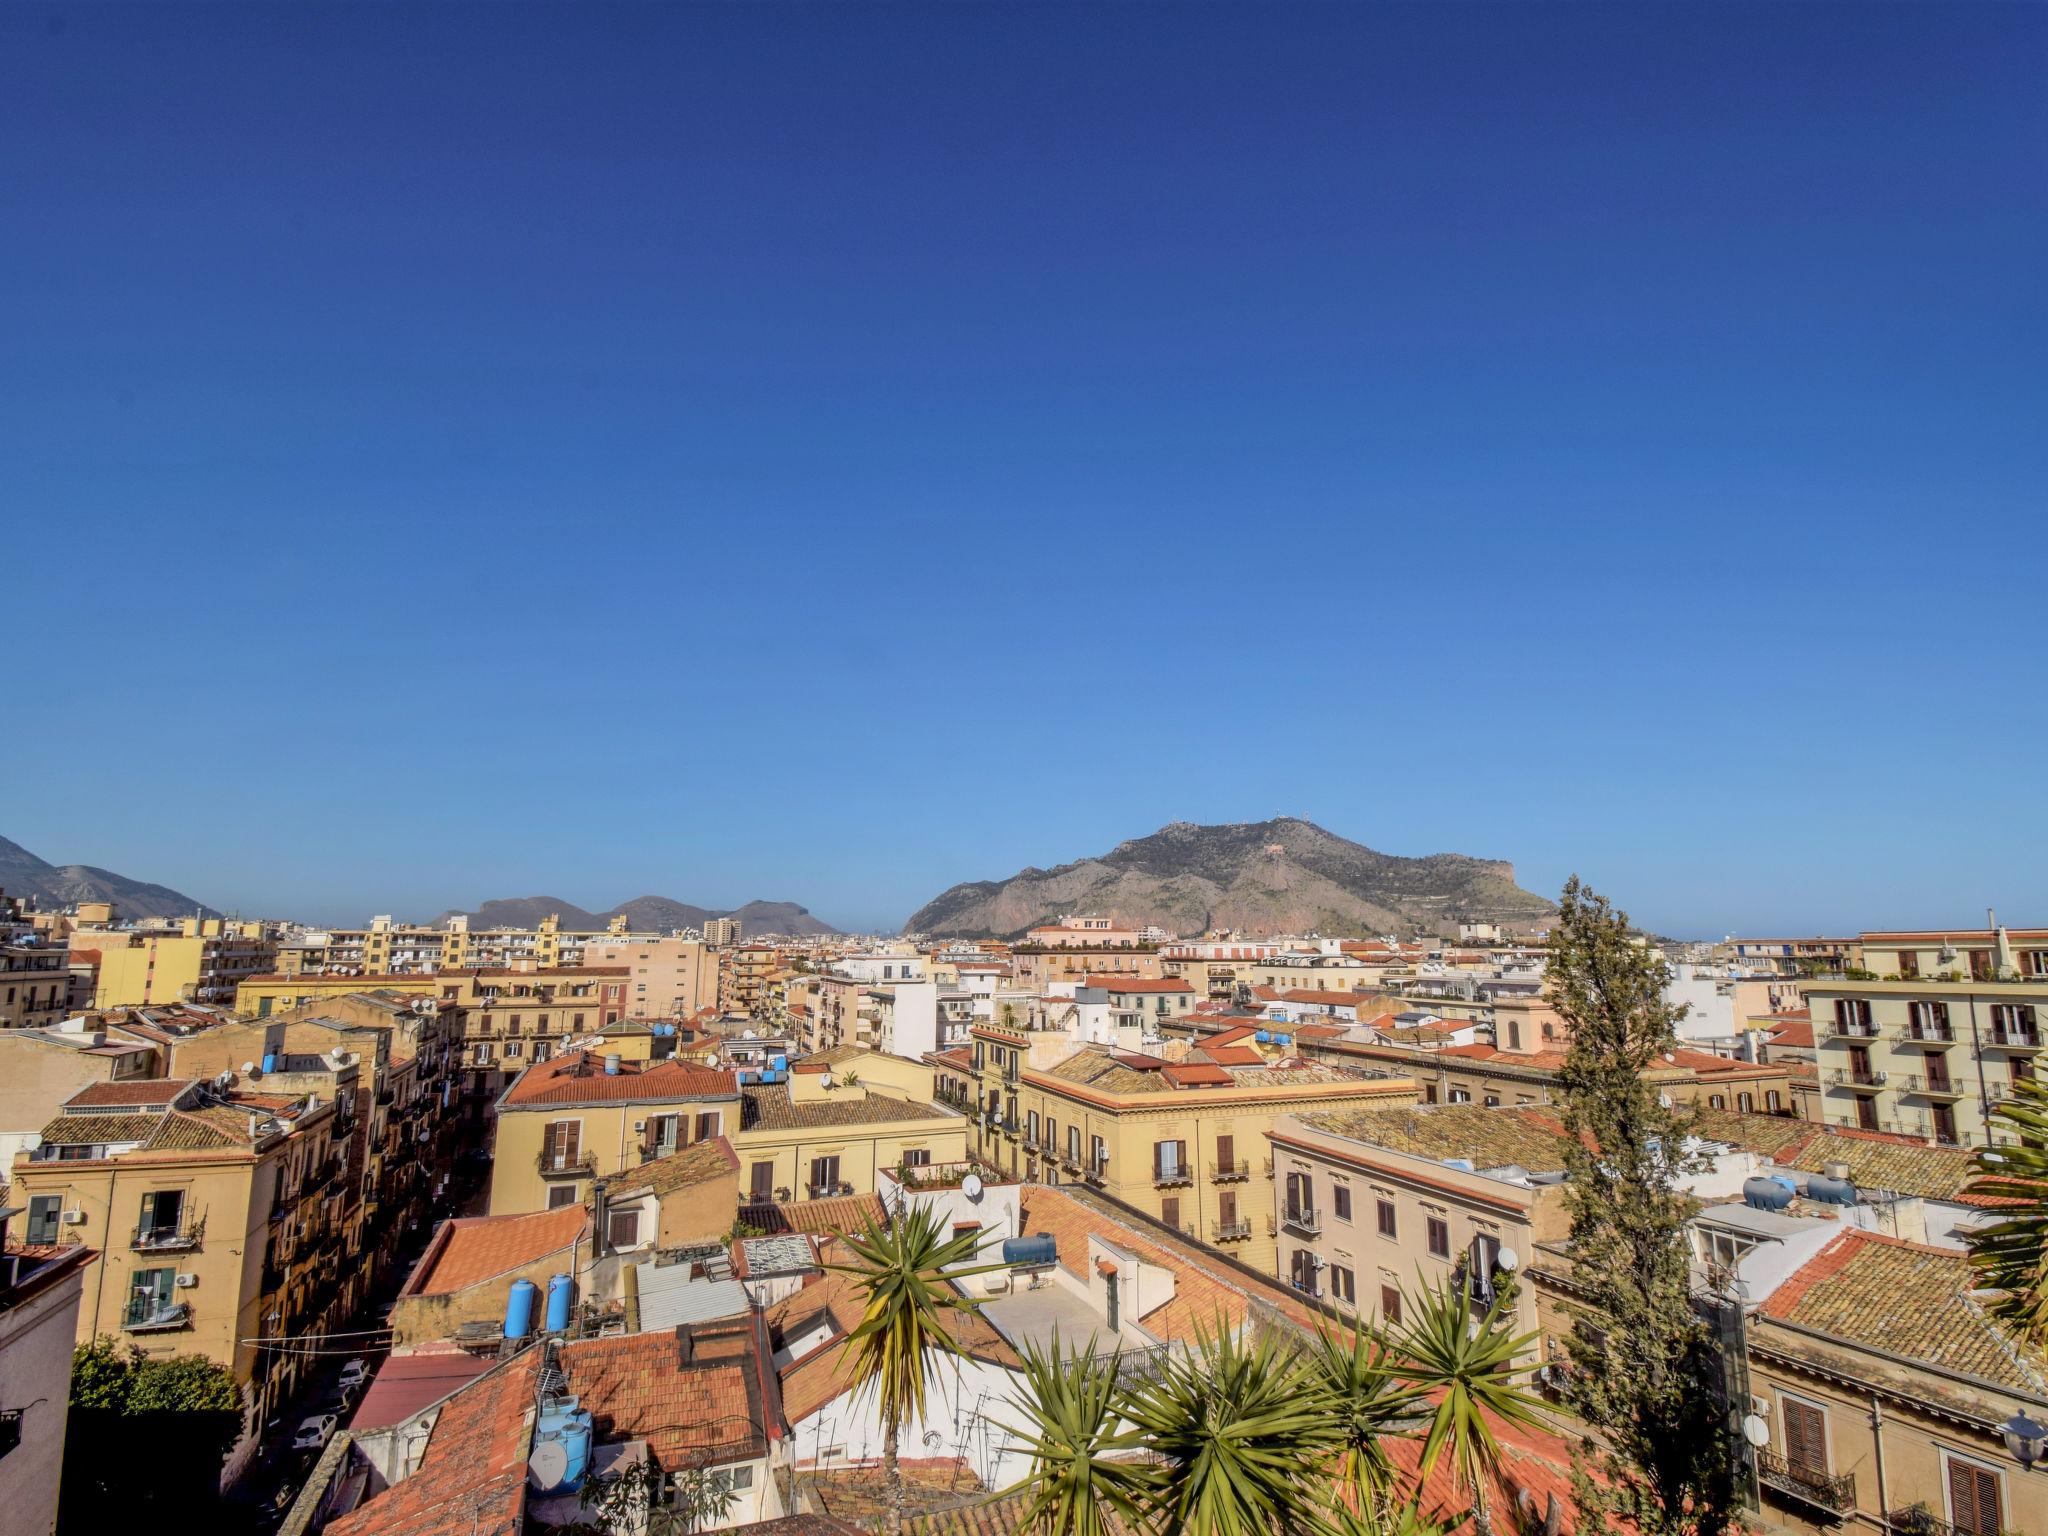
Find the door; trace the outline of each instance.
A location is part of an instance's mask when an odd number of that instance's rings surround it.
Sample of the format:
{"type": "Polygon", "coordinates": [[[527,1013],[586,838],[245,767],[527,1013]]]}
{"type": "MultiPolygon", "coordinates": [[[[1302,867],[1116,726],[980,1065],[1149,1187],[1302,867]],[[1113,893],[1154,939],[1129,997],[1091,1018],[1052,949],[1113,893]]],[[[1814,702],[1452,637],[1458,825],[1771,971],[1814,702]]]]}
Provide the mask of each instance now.
{"type": "Polygon", "coordinates": [[[1219,1193],[1218,1200],[1219,1222],[1226,1235],[1237,1223],[1236,1191],[1226,1190],[1219,1193]]]}
{"type": "Polygon", "coordinates": [[[1861,1046],[1853,1046],[1849,1048],[1850,1069],[1852,1080],[1859,1083],[1869,1083],[1872,1072],[1870,1054],[1868,1048],[1861,1046]]]}
{"type": "Polygon", "coordinates": [[[136,1241],[146,1245],[159,1238],[167,1239],[175,1237],[179,1229],[182,1210],[183,1193],[175,1191],[157,1191],[142,1196],[136,1241]]]}
{"type": "Polygon", "coordinates": [[[1876,1105],[1872,1098],[1859,1096],[1857,1102],[1857,1119],[1859,1128],[1871,1131],[1875,1131],[1879,1129],[1876,1105]]]}
{"type": "Polygon", "coordinates": [[[753,1162],[750,1174],[750,1195],[754,1202],[767,1202],[773,1199],[775,1165],[771,1162],[753,1162]]]}
{"type": "Polygon", "coordinates": [[[1216,1142],[1217,1174],[1224,1176],[1234,1175],[1235,1171],[1234,1136],[1226,1134],[1217,1136],[1216,1142]]]}
{"type": "Polygon", "coordinates": [[[1937,1104],[1932,1107],[1933,1126],[1936,1140],[1945,1145],[1958,1145],[1957,1127],[1953,1107],[1946,1104],[1937,1104]]]}
{"type": "Polygon", "coordinates": [[[1825,1413],[1820,1409],[1793,1399],[1781,1399],[1784,1417],[1785,1453],[1787,1462],[1792,1468],[1820,1477],[1828,1474],[1825,1413]]]}
{"type": "Polygon", "coordinates": [[[1948,1461],[1948,1474],[1951,1523],[1957,1532],[1973,1536],[1996,1536],[2001,1528],[2001,1503],[1998,1477],[1987,1469],[1956,1459],[1948,1461]]]}
{"type": "Polygon", "coordinates": [[[813,1198],[837,1193],[839,1182],[840,1158],[836,1155],[814,1158],[811,1163],[811,1181],[813,1198]]]}

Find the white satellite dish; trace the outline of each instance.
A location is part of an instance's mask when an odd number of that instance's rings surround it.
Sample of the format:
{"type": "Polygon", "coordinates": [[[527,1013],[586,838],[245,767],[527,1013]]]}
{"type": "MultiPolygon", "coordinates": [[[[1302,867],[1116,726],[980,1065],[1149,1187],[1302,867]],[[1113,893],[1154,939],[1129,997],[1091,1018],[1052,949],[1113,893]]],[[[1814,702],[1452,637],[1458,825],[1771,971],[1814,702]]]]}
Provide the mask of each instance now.
{"type": "Polygon", "coordinates": [[[822,1073],[820,1080],[822,1088],[829,1090],[833,1085],[833,1079],[830,1072],[822,1073]]]}
{"type": "Polygon", "coordinates": [[[982,1196],[984,1189],[983,1182],[978,1175],[969,1172],[961,1181],[961,1190],[964,1196],[971,1201],[978,1201],[982,1196]]]}
{"type": "Polygon", "coordinates": [[[558,1487],[566,1478],[569,1459],[566,1446],[558,1440],[548,1440],[536,1446],[529,1459],[530,1480],[538,1490],[545,1491],[558,1487]]]}
{"type": "Polygon", "coordinates": [[[1517,1268],[1519,1261],[1518,1254],[1511,1248],[1503,1247],[1498,1250],[1495,1260],[1497,1266],[1501,1271],[1511,1273],[1517,1268]]]}
{"type": "Polygon", "coordinates": [[[1745,1438],[1751,1446],[1760,1449],[1767,1446],[1770,1440],[1770,1432],[1768,1426],[1762,1418],[1754,1414],[1746,1415],[1742,1422],[1742,1431],[1745,1438]]]}

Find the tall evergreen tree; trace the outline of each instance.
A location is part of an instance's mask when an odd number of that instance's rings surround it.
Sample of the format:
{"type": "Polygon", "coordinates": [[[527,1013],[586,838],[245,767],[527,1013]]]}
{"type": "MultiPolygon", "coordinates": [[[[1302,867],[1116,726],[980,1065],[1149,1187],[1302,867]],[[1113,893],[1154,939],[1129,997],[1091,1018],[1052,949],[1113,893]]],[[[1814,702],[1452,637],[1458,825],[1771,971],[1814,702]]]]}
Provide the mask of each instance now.
{"type": "Polygon", "coordinates": [[[1566,885],[1550,943],[1548,996],[1573,1036],[1562,1073],[1573,1271],[1582,1296],[1569,1344],[1571,1404],[1604,1438],[1604,1447],[1589,1439],[1575,1469],[1575,1494],[1593,1529],[1611,1529],[1613,1515],[1630,1520],[1644,1536],[1720,1536],[1735,1518],[1736,1462],[1724,1406],[1712,1386],[1719,1374],[1712,1331],[1692,1305],[1686,1222],[1696,1207],[1678,1182],[1688,1170],[1686,1147],[1697,1111],[1674,1103],[1643,1077],[1674,1044],[1674,1027],[1684,1010],[1665,1000],[1666,967],[1631,931],[1628,918],[1574,878],[1566,885]]]}

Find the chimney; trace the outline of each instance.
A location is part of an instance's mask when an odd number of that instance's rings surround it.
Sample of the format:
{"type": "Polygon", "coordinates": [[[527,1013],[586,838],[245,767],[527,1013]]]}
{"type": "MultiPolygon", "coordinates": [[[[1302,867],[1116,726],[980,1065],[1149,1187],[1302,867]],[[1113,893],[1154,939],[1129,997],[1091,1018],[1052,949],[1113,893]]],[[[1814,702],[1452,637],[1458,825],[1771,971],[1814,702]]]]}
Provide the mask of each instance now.
{"type": "Polygon", "coordinates": [[[593,1182],[592,1196],[593,1250],[601,1255],[611,1251],[608,1235],[608,1192],[606,1182],[600,1179],[593,1182]]]}
{"type": "Polygon", "coordinates": [[[693,1364],[694,1342],[689,1324],[678,1324],[675,1330],[677,1346],[677,1368],[688,1368],[693,1364]]]}

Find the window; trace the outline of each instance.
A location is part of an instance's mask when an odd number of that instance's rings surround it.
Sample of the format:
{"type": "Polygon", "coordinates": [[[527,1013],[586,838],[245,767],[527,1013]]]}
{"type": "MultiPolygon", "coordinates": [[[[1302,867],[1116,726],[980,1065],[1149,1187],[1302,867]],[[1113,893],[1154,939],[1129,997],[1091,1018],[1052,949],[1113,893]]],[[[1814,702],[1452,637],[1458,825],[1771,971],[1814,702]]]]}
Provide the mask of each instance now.
{"type": "Polygon", "coordinates": [[[1332,1265],[1329,1270],[1331,1295],[1347,1304],[1356,1305],[1355,1273],[1348,1267],[1332,1265]]]}
{"type": "Polygon", "coordinates": [[[1521,1048],[1519,1020],[1511,1019],[1508,1022],[1509,1049],[1518,1052],[1521,1048]]]}
{"type": "Polygon", "coordinates": [[[1187,1178],[1186,1142],[1178,1140],[1154,1143],[1154,1181],[1165,1182],[1187,1178]]]}
{"type": "Polygon", "coordinates": [[[559,1171],[579,1166],[581,1121],[565,1120],[547,1123],[544,1132],[542,1156],[544,1170],[559,1171]]]}
{"type": "Polygon", "coordinates": [[[1108,1161],[1106,1143],[1102,1137],[1096,1135],[1092,1140],[1092,1152],[1091,1165],[1099,1174],[1106,1172],[1108,1161]]]}
{"type": "Polygon", "coordinates": [[[608,1234],[610,1245],[614,1248],[631,1248],[638,1245],[639,1210],[614,1210],[609,1213],[608,1234]]]}
{"type": "Polygon", "coordinates": [[[1180,1204],[1178,1196],[1164,1196],[1161,1201],[1161,1219],[1164,1224],[1177,1230],[1180,1226],[1180,1204]]]}
{"type": "Polygon", "coordinates": [[[1401,1299],[1399,1290],[1392,1285],[1382,1284],[1381,1289],[1381,1311],[1383,1322],[1398,1326],[1401,1321],[1401,1299]]]}
{"type": "Polygon", "coordinates": [[[1026,1140],[1033,1145],[1038,1144],[1039,1140],[1040,1118],[1039,1113],[1035,1110],[1027,1113],[1026,1140]]]}
{"type": "Polygon", "coordinates": [[[1448,1225],[1444,1219],[1430,1215],[1426,1220],[1428,1250],[1431,1255],[1439,1257],[1448,1257],[1450,1249],[1448,1225]]]}
{"type": "Polygon", "coordinates": [[[175,1303],[173,1299],[176,1271],[173,1267],[133,1271],[129,1301],[124,1320],[130,1326],[165,1320],[171,1316],[175,1303]]]}
{"type": "Polygon", "coordinates": [[[1743,1113],[1753,1113],[1755,1108],[1754,1094],[1747,1092],[1737,1094],[1737,1109],[1743,1113]]]}
{"type": "Polygon", "coordinates": [[[143,1195],[135,1240],[138,1246],[162,1246],[180,1235],[184,1198],[180,1191],[158,1191],[143,1195]]]}
{"type": "Polygon", "coordinates": [[[1377,1203],[1377,1229],[1380,1235],[1391,1239],[1397,1237],[1397,1225],[1395,1205],[1391,1200],[1379,1199],[1377,1203]]]}
{"type": "Polygon", "coordinates": [[[1767,1112],[1775,1114],[1780,1111],[1782,1102],[1780,1092],[1774,1089],[1770,1089],[1765,1092],[1765,1103],[1767,1112]]]}
{"type": "Polygon", "coordinates": [[[1725,1094],[1710,1094],[1709,1099],[1710,1107],[1716,1110],[1725,1110],[1727,1106],[1725,1094]]]}
{"type": "Polygon", "coordinates": [[[1493,1093],[1487,1093],[1484,1097],[1484,1106],[1488,1108],[1499,1108],[1501,1102],[1499,1096],[1493,1093]]]}
{"type": "Polygon", "coordinates": [[[1352,1215],[1352,1197],[1350,1189],[1344,1184],[1333,1185],[1332,1198],[1332,1206],[1335,1217],[1350,1222],[1352,1215]]]}
{"type": "Polygon", "coordinates": [[[1472,1102],[1470,1090],[1454,1087],[1449,1092],[1449,1102],[1455,1104],[1468,1104],[1472,1102]]]}
{"type": "Polygon", "coordinates": [[[1791,1398],[1781,1398],[1786,1460],[1795,1469],[1824,1476],[1828,1471],[1825,1413],[1820,1408],[1791,1398]]]}
{"type": "Polygon", "coordinates": [[[28,1243],[54,1244],[58,1239],[62,1197],[55,1195],[38,1195],[30,1198],[26,1237],[28,1243]]]}
{"type": "Polygon", "coordinates": [[[811,1198],[837,1193],[840,1185],[840,1159],[838,1155],[813,1157],[810,1164],[811,1198]]]}
{"type": "Polygon", "coordinates": [[[753,1201],[762,1202],[770,1201],[773,1195],[775,1167],[773,1161],[756,1161],[750,1167],[750,1194],[753,1201]]]}
{"type": "Polygon", "coordinates": [[[1996,1536],[2002,1525],[1999,1475],[1987,1469],[1951,1455],[1947,1460],[1947,1477],[1951,1523],[1957,1532],[1977,1536],[1996,1536]]]}

